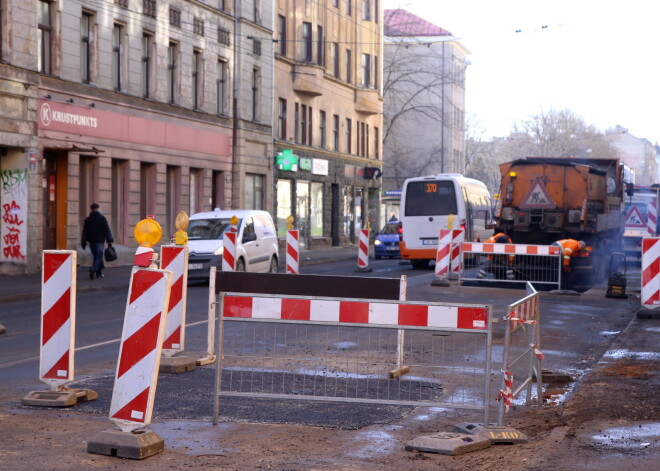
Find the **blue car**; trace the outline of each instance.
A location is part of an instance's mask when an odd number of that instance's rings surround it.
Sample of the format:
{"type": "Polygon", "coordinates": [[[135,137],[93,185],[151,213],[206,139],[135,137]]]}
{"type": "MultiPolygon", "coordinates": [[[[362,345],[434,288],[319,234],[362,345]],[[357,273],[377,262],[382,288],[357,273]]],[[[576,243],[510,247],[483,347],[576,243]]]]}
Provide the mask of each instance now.
{"type": "Polygon", "coordinates": [[[395,222],[388,222],[377,235],[374,245],[374,253],[376,259],[380,259],[383,257],[388,257],[392,258],[400,256],[399,246],[401,230],[401,223],[397,221],[395,222]]]}

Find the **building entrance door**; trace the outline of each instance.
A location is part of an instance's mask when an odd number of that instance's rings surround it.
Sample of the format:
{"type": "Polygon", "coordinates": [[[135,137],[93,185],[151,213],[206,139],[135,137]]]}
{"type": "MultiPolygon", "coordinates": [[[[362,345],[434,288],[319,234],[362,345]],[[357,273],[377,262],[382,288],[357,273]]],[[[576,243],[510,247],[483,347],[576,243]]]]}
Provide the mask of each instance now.
{"type": "Polygon", "coordinates": [[[44,217],[43,234],[43,250],[63,250],[67,248],[66,220],[67,184],[67,178],[68,174],[67,165],[67,154],[62,152],[44,151],[44,173],[45,185],[43,185],[43,213],[44,217]]]}

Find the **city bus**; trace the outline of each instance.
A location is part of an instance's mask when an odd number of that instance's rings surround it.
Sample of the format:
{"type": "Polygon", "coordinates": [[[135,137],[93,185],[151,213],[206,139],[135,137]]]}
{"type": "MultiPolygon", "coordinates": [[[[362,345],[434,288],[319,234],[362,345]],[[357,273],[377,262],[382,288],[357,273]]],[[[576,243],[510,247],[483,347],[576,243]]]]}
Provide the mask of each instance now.
{"type": "Polygon", "coordinates": [[[494,224],[491,195],[483,182],[456,174],[438,174],[422,177],[409,178],[403,183],[399,218],[402,224],[402,236],[400,244],[400,258],[411,261],[413,268],[420,269],[426,268],[430,260],[435,260],[440,229],[448,228],[448,216],[453,215],[452,229],[465,229],[465,241],[483,241],[492,235],[494,224]]]}

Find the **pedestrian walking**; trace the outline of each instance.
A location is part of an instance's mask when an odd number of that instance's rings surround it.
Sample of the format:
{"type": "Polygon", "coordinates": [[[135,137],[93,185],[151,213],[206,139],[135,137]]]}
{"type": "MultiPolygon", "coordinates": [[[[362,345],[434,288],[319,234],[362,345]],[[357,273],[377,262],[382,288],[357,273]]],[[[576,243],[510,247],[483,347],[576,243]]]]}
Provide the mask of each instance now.
{"type": "Polygon", "coordinates": [[[89,272],[90,279],[99,278],[103,278],[103,273],[104,265],[103,260],[105,241],[110,247],[114,239],[106,218],[102,215],[97,202],[90,205],[91,211],[89,215],[84,222],[81,240],[83,250],[89,242],[91,252],[93,257],[93,262],[89,272]]]}

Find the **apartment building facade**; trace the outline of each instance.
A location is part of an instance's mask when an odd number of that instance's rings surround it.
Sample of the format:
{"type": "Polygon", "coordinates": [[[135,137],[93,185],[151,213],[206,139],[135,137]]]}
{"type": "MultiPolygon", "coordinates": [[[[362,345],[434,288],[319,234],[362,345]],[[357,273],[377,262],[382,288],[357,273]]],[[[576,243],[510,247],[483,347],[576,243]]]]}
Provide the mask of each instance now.
{"type": "Polygon", "coordinates": [[[310,247],[335,246],[355,243],[358,229],[378,230],[382,165],[381,133],[382,127],[382,10],[379,0],[334,0],[312,1],[277,0],[275,11],[275,46],[274,141],[276,201],[275,215],[280,236],[291,226],[300,230],[302,243],[310,247]]]}
{"type": "Polygon", "coordinates": [[[400,190],[405,178],[441,173],[465,173],[465,75],[469,51],[450,32],[403,9],[384,11],[384,73],[387,78],[384,111],[384,158],[385,168],[383,182],[385,189],[393,191],[400,190]]]}
{"type": "Polygon", "coordinates": [[[191,214],[216,207],[228,208],[251,207],[273,210],[272,137],[272,1],[260,0],[237,2],[225,0],[38,0],[31,2],[0,0],[0,173],[2,177],[0,236],[0,273],[18,273],[38,271],[43,249],[73,249],[79,246],[81,226],[92,202],[98,202],[111,225],[116,243],[134,246],[133,225],[150,214],[163,226],[165,242],[175,232],[174,219],[181,209],[191,214]]]}

